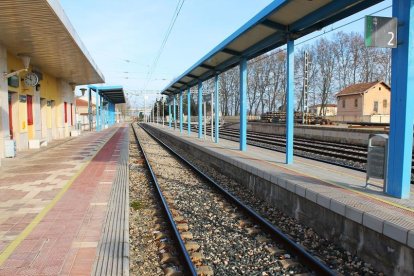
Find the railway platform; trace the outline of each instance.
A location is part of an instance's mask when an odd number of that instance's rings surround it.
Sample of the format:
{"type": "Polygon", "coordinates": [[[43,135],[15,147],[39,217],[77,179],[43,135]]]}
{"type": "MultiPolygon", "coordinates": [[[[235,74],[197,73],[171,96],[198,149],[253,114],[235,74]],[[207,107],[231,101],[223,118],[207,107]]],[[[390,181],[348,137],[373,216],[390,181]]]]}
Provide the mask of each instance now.
{"type": "Polygon", "coordinates": [[[234,179],[249,189],[258,197],[288,214],[304,224],[315,229],[317,233],[332,241],[335,241],[347,250],[358,255],[387,274],[398,275],[410,275],[414,273],[414,187],[411,187],[411,199],[398,199],[387,196],[382,193],[382,189],[371,186],[365,188],[365,173],[304,158],[296,157],[293,165],[284,165],[285,154],[249,145],[246,152],[239,151],[239,143],[222,139],[218,145],[209,139],[205,140],[198,139],[194,131],[189,137],[186,131],[181,134],[178,129],[176,130],[151,123],[147,128],[171,147],[187,152],[207,165],[234,179]]]}
{"type": "Polygon", "coordinates": [[[54,142],[46,148],[38,151],[27,151],[20,154],[16,159],[4,159],[0,172],[0,275],[88,275],[93,274],[100,275],[103,270],[113,275],[121,275],[120,271],[125,270],[124,276],[128,274],[128,195],[128,169],[127,165],[128,155],[128,125],[117,125],[100,132],[86,132],[81,136],[54,142]],[[110,240],[109,236],[114,237],[115,243],[110,240]]]}

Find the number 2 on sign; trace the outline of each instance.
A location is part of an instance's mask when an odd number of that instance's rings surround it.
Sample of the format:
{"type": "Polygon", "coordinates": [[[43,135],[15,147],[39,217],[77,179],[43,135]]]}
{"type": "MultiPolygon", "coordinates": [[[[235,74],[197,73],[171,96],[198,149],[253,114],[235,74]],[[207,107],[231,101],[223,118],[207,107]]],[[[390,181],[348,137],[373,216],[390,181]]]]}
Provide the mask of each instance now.
{"type": "Polygon", "coordinates": [[[389,46],[394,46],[394,43],[393,42],[395,34],[392,32],[388,32],[389,35],[391,35],[391,38],[388,43],[389,46]]]}

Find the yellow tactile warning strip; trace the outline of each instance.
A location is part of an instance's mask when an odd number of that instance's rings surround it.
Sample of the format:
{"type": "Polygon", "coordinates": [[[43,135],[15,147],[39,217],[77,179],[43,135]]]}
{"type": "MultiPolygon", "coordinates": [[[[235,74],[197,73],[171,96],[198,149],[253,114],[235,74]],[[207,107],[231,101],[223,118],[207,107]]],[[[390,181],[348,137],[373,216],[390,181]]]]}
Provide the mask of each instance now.
{"type": "Polygon", "coordinates": [[[0,254],[0,266],[4,263],[15,250],[24,239],[32,232],[39,223],[56,204],[63,196],[71,186],[76,179],[84,170],[92,160],[99,152],[105,145],[108,140],[117,132],[111,129],[111,132],[103,137],[101,141],[96,141],[95,145],[98,145],[98,147],[93,149],[92,154],[88,154],[84,164],[78,169],[76,173],[71,176],[69,180],[54,197],[30,222],[6,247],[0,254]]]}
{"type": "Polygon", "coordinates": [[[75,174],[66,184],[62,189],[48,205],[33,219],[30,223],[6,248],[0,255],[0,267],[14,251],[19,245],[33,230],[46,215],[56,204],[62,197],[70,187],[73,182],[85,168],[89,164],[91,160],[90,160],[81,167],[78,173],[75,174]]]}

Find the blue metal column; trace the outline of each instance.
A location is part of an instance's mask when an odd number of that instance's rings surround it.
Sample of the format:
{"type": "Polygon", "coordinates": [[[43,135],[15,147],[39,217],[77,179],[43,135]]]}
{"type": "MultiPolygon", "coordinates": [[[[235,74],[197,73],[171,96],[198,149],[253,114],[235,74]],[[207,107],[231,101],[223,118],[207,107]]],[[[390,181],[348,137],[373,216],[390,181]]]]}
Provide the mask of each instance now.
{"type": "Polygon", "coordinates": [[[176,97],[174,94],[173,103],[173,115],[174,129],[176,126],[176,97]]]}
{"type": "Polygon", "coordinates": [[[102,129],[105,129],[105,126],[107,122],[107,106],[104,105],[104,101],[102,97],[101,101],[102,99],[102,108],[103,106],[102,113],[102,129]]]}
{"type": "Polygon", "coordinates": [[[101,129],[101,118],[100,120],[101,115],[100,98],[99,91],[97,88],[96,93],[96,131],[100,131],[101,129]]]}
{"type": "Polygon", "coordinates": [[[113,103],[111,103],[111,120],[110,122],[111,126],[115,124],[115,104],[113,103]]]}
{"type": "Polygon", "coordinates": [[[108,102],[108,125],[109,127],[112,126],[112,103],[110,102],[108,102]]]}
{"type": "Polygon", "coordinates": [[[169,128],[171,128],[172,122],[171,106],[171,101],[169,98],[168,107],[169,123],[169,128]]]}
{"type": "Polygon", "coordinates": [[[215,76],[215,95],[214,93],[215,101],[215,139],[215,143],[218,143],[219,141],[219,109],[220,111],[219,104],[219,76],[217,73],[215,76]]]}
{"type": "Polygon", "coordinates": [[[184,132],[183,131],[183,91],[180,91],[180,133],[184,132]]]}
{"type": "Polygon", "coordinates": [[[190,88],[188,88],[187,101],[187,114],[188,112],[187,119],[188,135],[189,137],[191,134],[191,92],[190,88]]]}
{"type": "Polygon", "coordinates": [[[88,117],[89,131],[92,131],[93,120],[92,119],[92,98],[91,89],[92,88],[88,87],[88,117]]]}
{"type": "Polygon", "coordinates": [[[113,114],[112,109],[112,105],[114,105],[110,102],[108,102],[108,125],[109,127],[113,125],[112,118],[113,114]]]}
{"type": "Polygon", "coordinates": [[[293,163],[293,143],[294,121],[294,40],[288,39],[287,46],[287,81],[286,94],[287,92],[286,101],[286,156],[285,163],[289,164],[293,163]]]}
{"type": "Polygon", "coordinates": [[[104,100],[102,96],[100,96],[100,124],[101,130],[103,130],[105,125],[105,111],[104,100]]]}
{"type": "Polygon", "coordinates": [[[398,18],[398,47],[392,50],[392,84],[389,146],[387,182],[387,186],[386,193],[399,198],[410,198],[410,189],[413,137],[413,125],[414,109],[411,107],[414,100],[413,88],[414,90],[414,36],[414,0],[393,0],[393,16],[398,18]]]}
{"type": "Polygon", "coordinates": [[[202,127],[202,102],[203,98],[202,97],[202,83],[203,82],[199,81],[198,86],[198,138],[200,138],[201,139],[203,134],[202,127]]]}
{"type": "Polygon", "coordinates": [[[243,57],[240,63],[240,117],[240,150],[242,151],[246,151],[247,145],[247,59],[243,57]]]}

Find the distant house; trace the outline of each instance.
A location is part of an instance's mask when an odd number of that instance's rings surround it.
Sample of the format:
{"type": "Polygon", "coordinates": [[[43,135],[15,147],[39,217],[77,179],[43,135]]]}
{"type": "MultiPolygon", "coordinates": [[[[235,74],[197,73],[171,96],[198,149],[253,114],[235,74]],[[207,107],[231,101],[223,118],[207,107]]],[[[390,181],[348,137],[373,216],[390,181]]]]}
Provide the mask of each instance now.
{"type": "Polygon", "coordinates": [[[338,93],[336,95],[338,103],[337,114],[338,119],[342,117],[344,121],[366,121],[372,122],[376,120],[371,119],[378,115],[383,115],[389,117],[390,111],[390,86],[382,81],[374,81],[376,82],[354,84],[347,87],[338,93]]]}
{"type": "MultiPolygon", "coordinates": [[[[89,129],[88,110],[88,101],[80,98],[77,98],[76,101],[76,106],[77,122],[80,123],[81,130],[85,130],[89,129]]],[[[92,103],[92,115],[96,114],[95,113],[95,104],[92,103]]],[[[93,120],[95,119],[93,115],[93,120]]]]}
{"type": "Polygon", "coordinates": [[[335,116],[337,113],[337,105],[335,104],[326,104],[321,112],[322,105],[321,104],[317,104],[309,107],[309,113],[311,113],[317,115],[321,114],[324,116],[335,116]]]}

